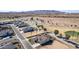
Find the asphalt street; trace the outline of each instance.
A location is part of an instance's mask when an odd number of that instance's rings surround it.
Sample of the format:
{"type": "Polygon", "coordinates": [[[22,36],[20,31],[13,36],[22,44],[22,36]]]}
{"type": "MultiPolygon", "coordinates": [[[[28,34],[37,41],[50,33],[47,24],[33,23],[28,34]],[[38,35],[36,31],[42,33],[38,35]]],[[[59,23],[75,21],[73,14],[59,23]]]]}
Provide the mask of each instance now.
{"type": "Polygon", "coordinates": [[[30,42],[27,41],[27,38],[24,38],[20,32],[19,32],[15,26],[16,25],[11,25],[11,26],[15,33],[17,37],[22,44],[25,50],[26,49],[33,49],[33,48],[30,42]]]}

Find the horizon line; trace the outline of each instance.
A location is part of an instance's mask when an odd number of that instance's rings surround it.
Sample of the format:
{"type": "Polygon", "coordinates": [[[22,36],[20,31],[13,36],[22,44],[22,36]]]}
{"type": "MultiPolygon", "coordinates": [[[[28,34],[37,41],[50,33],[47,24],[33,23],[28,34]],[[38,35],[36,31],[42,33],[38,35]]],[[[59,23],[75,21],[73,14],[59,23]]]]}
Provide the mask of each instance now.
{"type": "MultiPolygon", "coordinates": [[[[19,11],[15,10],[17,11],[12,10],[10,11],[7,10],[3,11],[5,10],[0,10],[0,12],[24,12],[35,11],[46,11],[44,10],[21,10],[23,11],[17,10],[19,11]]],[[[79,13],[79,10],[53,10],[56,11],[64,12],[73,13],[79,13]]],[[[51,9],[50,11],[52,11],[51,9]]]]}

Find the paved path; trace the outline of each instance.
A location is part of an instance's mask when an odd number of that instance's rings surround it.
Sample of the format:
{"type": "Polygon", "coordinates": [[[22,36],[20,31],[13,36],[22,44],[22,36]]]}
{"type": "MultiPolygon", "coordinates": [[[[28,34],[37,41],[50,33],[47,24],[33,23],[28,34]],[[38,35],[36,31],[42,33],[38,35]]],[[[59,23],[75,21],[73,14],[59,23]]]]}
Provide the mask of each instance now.
{"type": "Polygon", "coordinates": [[[24,38],[21,34],[17,29],[15,26],[16,25],[11,25],[11,26],[15,33],[17,37],[22,44],[25,50],[26,49],[32,49],[33,48],[30,42],[27,41],[27,38],[24,38]]]}
{"type": "Polygon", "coordinates": [[[75,48],[75,46],[64,41],[64,40],[57,37],[56,37],[54,33],[49,33],[49,35],[53,37],[60,42],[66,45],[71,48],[75,48]]]}

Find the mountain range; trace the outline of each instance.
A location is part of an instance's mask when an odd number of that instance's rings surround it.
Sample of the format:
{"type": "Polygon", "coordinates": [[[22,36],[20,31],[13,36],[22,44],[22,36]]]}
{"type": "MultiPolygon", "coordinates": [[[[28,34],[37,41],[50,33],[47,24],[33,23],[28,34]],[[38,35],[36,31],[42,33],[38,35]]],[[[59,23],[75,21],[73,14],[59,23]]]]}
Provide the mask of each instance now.
{"type": "Polygon", "coordinates": [[[0,12],[0,14],[63,14],[67,12],[63,12],[54,10],[36,10],[34,11],[28,11],[16,12],[0,12]]]}

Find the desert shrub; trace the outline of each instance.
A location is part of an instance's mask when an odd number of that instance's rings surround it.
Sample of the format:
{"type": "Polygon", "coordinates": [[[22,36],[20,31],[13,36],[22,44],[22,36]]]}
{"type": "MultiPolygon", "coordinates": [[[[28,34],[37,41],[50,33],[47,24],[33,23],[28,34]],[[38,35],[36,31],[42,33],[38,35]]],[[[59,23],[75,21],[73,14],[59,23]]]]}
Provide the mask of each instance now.
{"type": "Polygon", "coordinates": [[[54,33],[55,35],[59,34],[59,30],[54,30],[54,33]]]}

